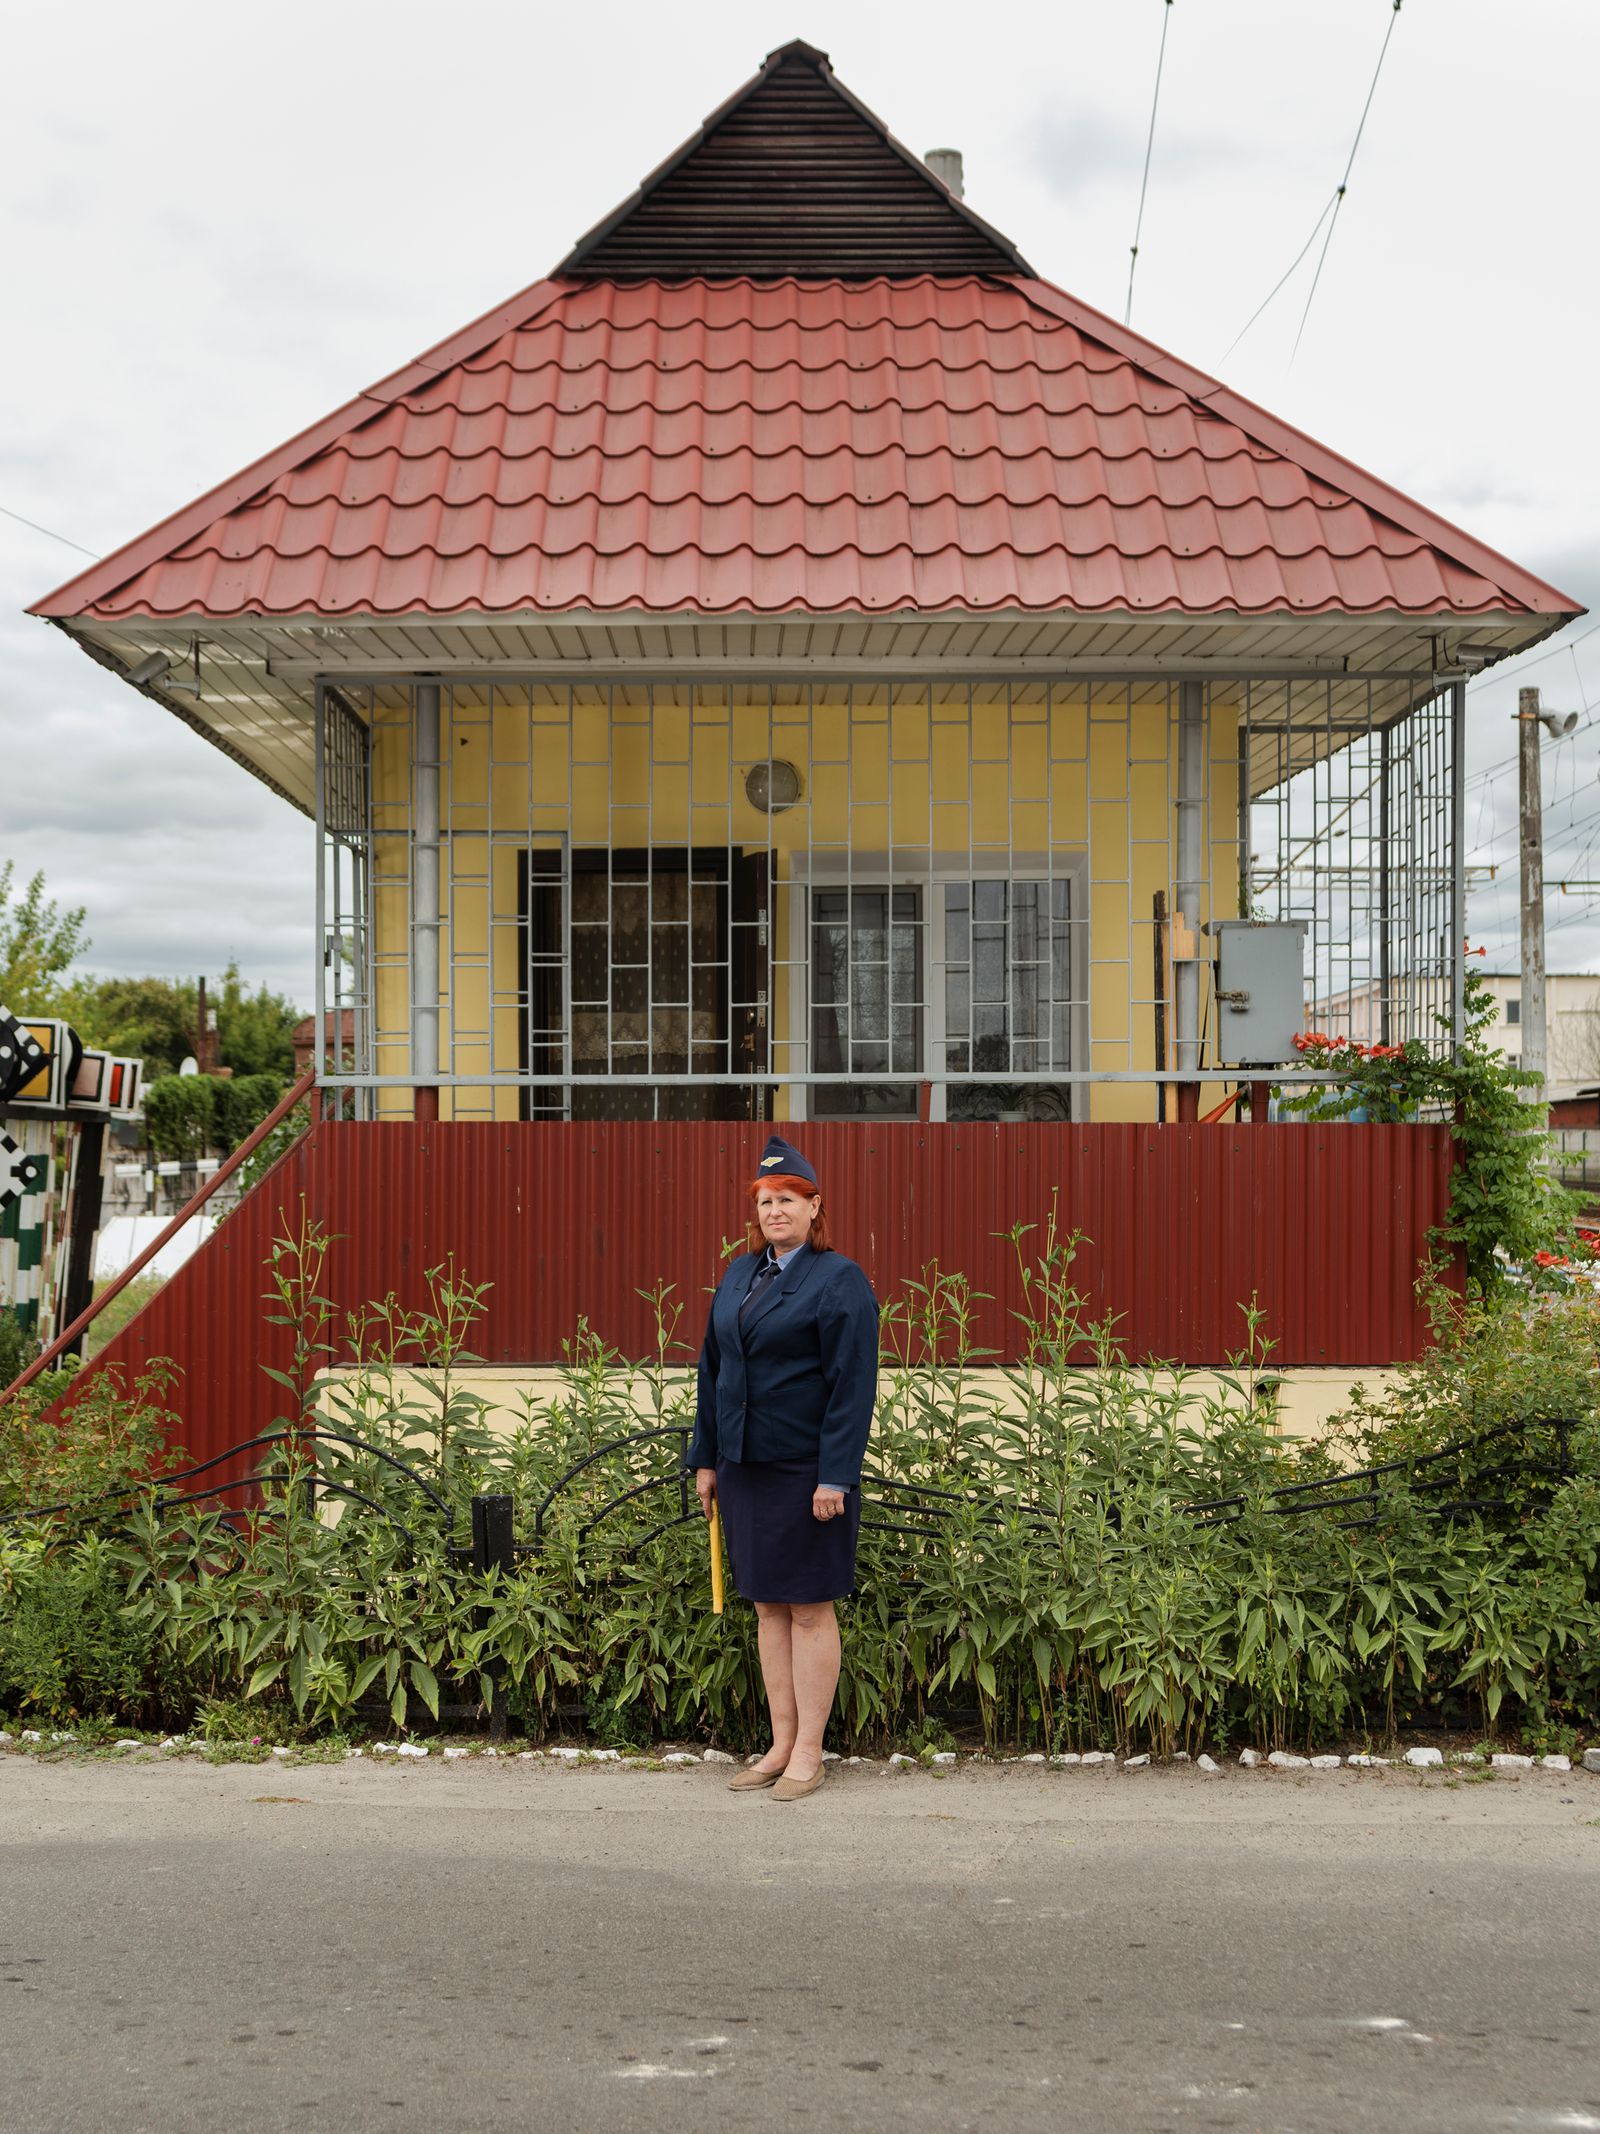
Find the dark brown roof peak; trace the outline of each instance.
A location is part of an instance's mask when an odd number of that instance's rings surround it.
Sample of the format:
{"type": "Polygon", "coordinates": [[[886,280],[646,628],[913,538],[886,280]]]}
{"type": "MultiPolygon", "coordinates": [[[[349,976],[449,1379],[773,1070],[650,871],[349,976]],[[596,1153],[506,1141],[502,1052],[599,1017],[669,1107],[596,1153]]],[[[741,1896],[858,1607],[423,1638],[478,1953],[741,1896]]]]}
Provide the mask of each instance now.
{"type": "Polygon", "coordinates": [[[957,197],[834,76],[826,53],[797,39],[769,53],[758,74],[731,97],[622,204],[581,240],[554,272],[589,279],[794,276],[853,280],[932,273],[1031,273],[1015,246],[957,197]]]}
{"type": "Polygon", "coordinates": [[[831,71],[830,54],[797,37],[767,53],[763,66],[768,68],[786,59],[794,58],[831,71]]]}

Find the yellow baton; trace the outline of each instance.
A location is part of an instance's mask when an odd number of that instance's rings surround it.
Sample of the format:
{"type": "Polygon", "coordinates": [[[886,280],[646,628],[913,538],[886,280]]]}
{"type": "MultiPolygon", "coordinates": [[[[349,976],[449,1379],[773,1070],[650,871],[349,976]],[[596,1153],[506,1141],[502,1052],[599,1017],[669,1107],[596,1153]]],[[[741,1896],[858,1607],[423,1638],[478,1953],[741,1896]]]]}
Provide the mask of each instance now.
{"type": "Polygon", "coordinates": [[[719,1507],[714,1498],[709,1523],[709,1534],[712,1604],[713,1613],[720,1616],[724,1611],[724,1570],[719,1507]]]}

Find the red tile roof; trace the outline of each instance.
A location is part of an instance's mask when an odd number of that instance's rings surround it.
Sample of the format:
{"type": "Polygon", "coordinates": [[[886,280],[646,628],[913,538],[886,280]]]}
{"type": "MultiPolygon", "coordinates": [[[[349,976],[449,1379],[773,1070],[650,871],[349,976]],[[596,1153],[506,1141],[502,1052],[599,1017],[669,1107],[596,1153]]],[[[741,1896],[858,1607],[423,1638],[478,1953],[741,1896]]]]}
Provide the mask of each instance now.
{"type": "Polygon", "coordinates": [[[899,280],[545,281],[41,602],[35,613],[108,619],[598,611],[739,613],[997,610],[1213,614],[1574,612],[1578,604],[1209,379],[1046,283],[1021,277],[928,275],[899,280]]]}

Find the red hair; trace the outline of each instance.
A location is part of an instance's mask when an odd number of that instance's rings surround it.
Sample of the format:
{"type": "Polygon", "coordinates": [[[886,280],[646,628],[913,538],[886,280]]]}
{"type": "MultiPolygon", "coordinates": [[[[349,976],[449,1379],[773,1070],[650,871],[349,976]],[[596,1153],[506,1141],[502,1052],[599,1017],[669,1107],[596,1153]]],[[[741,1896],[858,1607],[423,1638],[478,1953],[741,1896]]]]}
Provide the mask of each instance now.
{"type": "MultiPolygon", "coordinates": [[[[763,1177],[752,1181],[747,1190],[749,1199],[754,1203],[762,1187],[786,1188],[805,1199],[820,1198],[820,1188],[793,1174],[782,1174],[774,1177],[763,1177]]],[[[814,1252],[825,1253],[833,1250],[826,1206],[819,1206],[808,1233],[808,1240],[814,1252]]],[[[761,1248],[752,1244],[752,1250],[761,1248]]]]}

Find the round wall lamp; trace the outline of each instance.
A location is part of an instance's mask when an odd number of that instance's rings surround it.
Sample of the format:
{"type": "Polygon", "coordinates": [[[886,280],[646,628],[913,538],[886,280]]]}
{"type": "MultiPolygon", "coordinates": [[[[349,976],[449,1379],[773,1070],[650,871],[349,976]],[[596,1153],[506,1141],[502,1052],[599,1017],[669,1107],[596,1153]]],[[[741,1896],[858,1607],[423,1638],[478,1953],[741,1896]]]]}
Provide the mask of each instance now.
{"type": "Polygon", "coordinates": [[[748,771],[744,782],[747,799],[754,808],[770,815],[782,812],[793,806],[801,795],[801,779],[797,768],[788,761],[776,759],[755,764],[748,771]]]}

